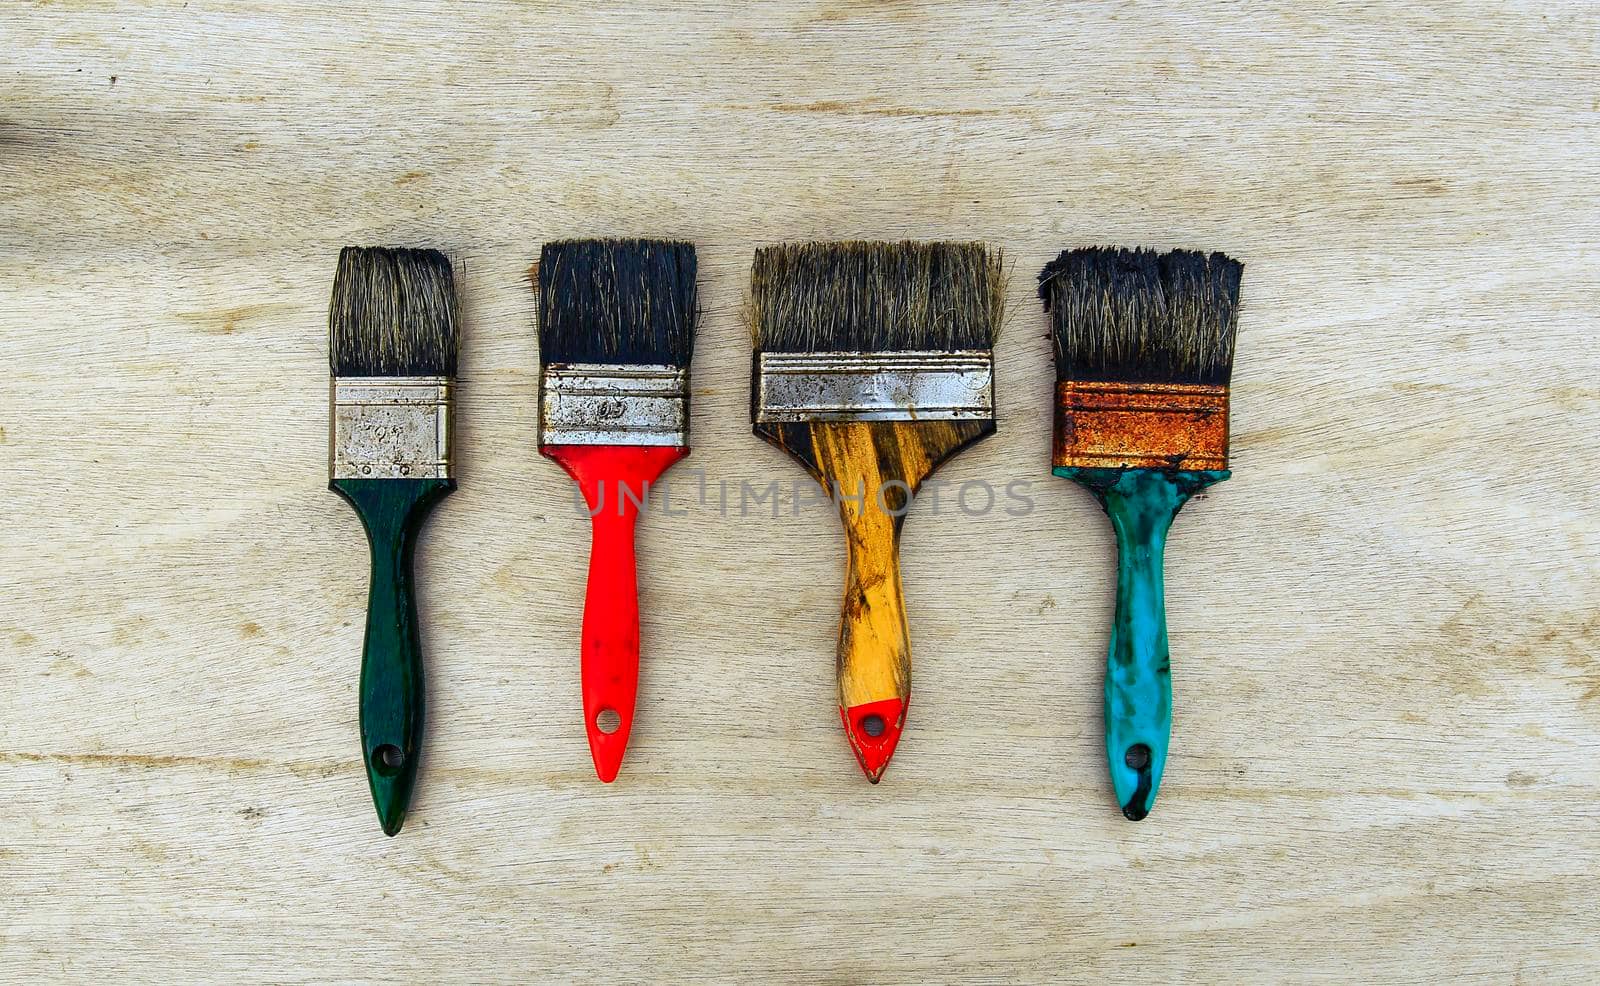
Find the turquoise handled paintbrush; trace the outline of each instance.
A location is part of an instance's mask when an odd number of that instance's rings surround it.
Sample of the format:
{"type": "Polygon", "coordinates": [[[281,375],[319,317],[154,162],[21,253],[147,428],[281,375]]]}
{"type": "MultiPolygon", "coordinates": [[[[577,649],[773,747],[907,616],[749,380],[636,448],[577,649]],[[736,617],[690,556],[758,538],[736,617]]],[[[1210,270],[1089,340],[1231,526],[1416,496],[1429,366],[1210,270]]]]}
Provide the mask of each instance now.
{"type": "Polygon", "coordinates": [[[1118,548],[1117,596],[1107,662],[1104,711],[1107,754],[1117,801],[1126,817],[1137,822],[1151,811],[1166,764],[1171,726],[1170,666],[1163,589],[1163,554],[1168,531],[1178,511],[1194,493],[1228,477],[1228,389],[1233,359],[1241,265],[1221,254],[1099,248],[1066,251],[1039,273],[1039,293],[1051,320],[1057,366],[1053,472],[1091,490],[1112,521],[1118,548]]]}
{"type": "Polygon", "coordinates": [[[451,460],[451,408],[457,357],[457,300],[449,260],[437,250],[346,248],[341,252],[330,311],[331,412],[330,417],[330,487],[350,504],[363,522],[371,550],[371,576],[360,680],[360,725],[365,769],[382,830],[391,837],[401,829],[417,775],[424,716],[424,676],[412,566],[419,531],[429,511],[455,488],[451,460]]]}

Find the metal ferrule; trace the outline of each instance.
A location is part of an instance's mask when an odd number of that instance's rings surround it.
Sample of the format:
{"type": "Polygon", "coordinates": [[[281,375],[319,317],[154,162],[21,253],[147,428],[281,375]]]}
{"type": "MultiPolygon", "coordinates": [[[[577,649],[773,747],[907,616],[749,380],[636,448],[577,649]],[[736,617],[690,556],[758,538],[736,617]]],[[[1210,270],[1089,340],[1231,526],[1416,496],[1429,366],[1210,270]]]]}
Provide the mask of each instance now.
{"type": "Polygon", "coordinates": [[[950,352],[761,352],[758,357],[754,415],[757,423],[794,423],[820,421],[901,421],[994,419],[993,354],[989,350],[950,352]]]}
{"type": "Polygon", "coordinates": [[[540,445],[591,445],[686,446],[688,442],[689,412],[688,369],[669,365],[641,365],[567,363],[546,365],[541,375],[540,445]]]}
{"type": "Polygon", "coordinates": [[[1053,463],[1055,468],[1137,468],[1195,470],[1227,469],[1229,438],[1228,388],[1221,386],[1172,383],[1112,382],[1060,380],[1057,385],[1053,463]]]}
{"type": "Polygon", "coordinates": [[[333,377],[331,385],[330,444],[330,475],[332,479],[382,479],[451,478],[452,381],[446,377],[333,377]]]}

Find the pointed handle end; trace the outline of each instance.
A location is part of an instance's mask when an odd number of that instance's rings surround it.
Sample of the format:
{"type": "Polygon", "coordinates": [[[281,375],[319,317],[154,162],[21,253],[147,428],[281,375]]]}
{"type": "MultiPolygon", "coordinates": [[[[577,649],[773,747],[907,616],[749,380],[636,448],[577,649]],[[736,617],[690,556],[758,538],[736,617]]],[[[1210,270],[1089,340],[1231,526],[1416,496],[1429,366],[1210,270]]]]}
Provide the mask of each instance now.
{"type": "Polygon", "coordinates": [[[611,783],[617,777],[624,758],[631,728],[631,710],[625,711],[602,707],[591,710],[587,717],[586,727],[590,751],[597,776],[603,783],[611,783]]]}
{"type": "Polygon", "coordinates": [[[1142,742],[1134,742],[1121,751],[1120,764],[1115,751],[1108,751],[1112,758],[1112,775],[1117,798],[1125,817],[1131,821],[1140,821],[1147,817],[1153,808],[1163,766],[1151,746],[1142,742]]]}
{"type": "Polygon", "coordinates": [[[379,744],[367,753],[367,770],[370,790],[381,827],[386,836],[393,837],[399,833],[404,823],[416,776],[415,751],[408,753],[395,744],[379,744]]]}
{"type": "Polygon", "coordinates": [[[841,709],[841,715],[851,747],[863,771],[871,783],[878,783],[894,752],[903,730],[908,701],[896,698],[867,703],[841,709]]]}

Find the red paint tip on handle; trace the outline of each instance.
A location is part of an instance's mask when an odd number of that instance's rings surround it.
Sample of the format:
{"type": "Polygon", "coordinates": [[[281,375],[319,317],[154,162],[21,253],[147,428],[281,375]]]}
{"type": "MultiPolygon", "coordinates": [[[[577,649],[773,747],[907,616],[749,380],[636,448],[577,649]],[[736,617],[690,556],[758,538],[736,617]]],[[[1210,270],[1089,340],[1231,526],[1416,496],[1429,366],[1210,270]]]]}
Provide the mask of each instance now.
{"type": "Polygon", "coordinates": [[[592,758],[598,779],[605,783],[612,783],[618,775],[626,751],[632,716],[619,710],[597,708],[587,713],[586,729],[592,758]],[[615,727],[609,733],[601,726],[610,726],[614,721],[615,727]]]}
{"type": "Polygon", "coordinates": [[[903,729],[907,701],[895,698],[840,709],[841,715],[851,747],[863,771],[871,783],[878,783],[894,752],[903,729]]]}

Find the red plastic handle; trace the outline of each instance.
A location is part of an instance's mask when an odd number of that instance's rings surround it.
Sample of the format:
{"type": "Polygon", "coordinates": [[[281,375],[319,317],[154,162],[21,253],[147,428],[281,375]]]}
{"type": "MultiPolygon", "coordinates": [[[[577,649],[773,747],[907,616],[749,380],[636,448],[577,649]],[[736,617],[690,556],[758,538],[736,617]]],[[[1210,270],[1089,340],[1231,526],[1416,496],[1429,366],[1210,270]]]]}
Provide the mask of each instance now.
{"type": "Polygon", "coordinates": [[[581,643],[581,682],[585,726],[596,772],[602,782],[613,782],[620,768],[633,722],[638,679],[640,643],[634,534],[639,507],[646,499],[648,487],[671,465],[689,453],[686,446],[596,446],[552,445],[542,447],[541,452],[561,465],[578,484],[592,516],[592,539],[581,643]],[[602,728],[607,712],[617,715],[616,727],[608,731],[602,728]]]}

